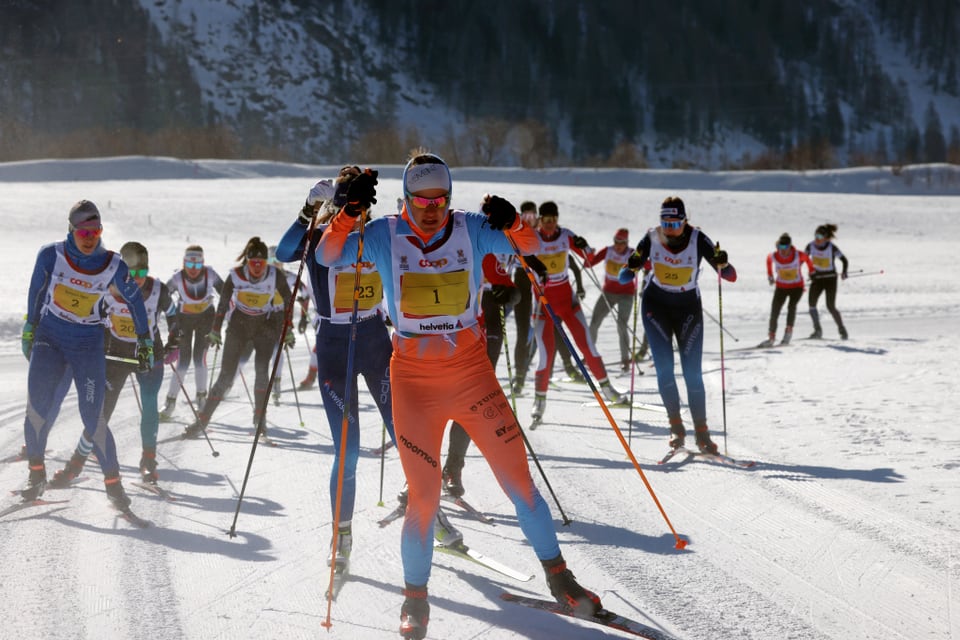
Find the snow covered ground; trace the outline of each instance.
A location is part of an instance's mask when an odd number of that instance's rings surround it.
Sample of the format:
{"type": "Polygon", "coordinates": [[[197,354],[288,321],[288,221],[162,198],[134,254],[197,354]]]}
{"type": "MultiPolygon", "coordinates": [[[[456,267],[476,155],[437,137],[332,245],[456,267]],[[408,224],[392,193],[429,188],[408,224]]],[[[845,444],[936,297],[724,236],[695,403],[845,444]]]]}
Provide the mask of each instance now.
{"type": "MultiPolygon", "coordinates": [[[[513,200],[558,201],[562,223],[602,247],[620,225],[630,228],[632,244],[657,218],[658,203],[669,194],[684,197],[691,220],[728,251],[741,279],[722,288],[723,352],[718,325],[708,319],[704,364],[710,422],[716,439],[733,456],[758,461],[749,471],[696,460],[672,467],[655,464],[666,451],[667,421],[661,410],[612,410],[674,528],[690,545],[681,550],[586,386],[561,382],[549,395],[545,424],[528,435],[570,525],[563,527],[559,510],[534,469],[557,523],[565,556],[580,581],[597,591],[608,608],[665,630],[680,639],[960,639],[960,434],[956,426],[960,283],[950,270],[960,238],[960,194],[951,186],[932,194],[918,181],[879,185],[852,173],[728,175],[642,172],[622,185],[654,180],[651,186],[598,186],[597,172],[566,172],[565,183],[522,171],[457,172],[455,204],[473,209],[485,191],[513,200]],[[763,351],[747,349],[765,337],[771,294],[763,259],[784,230],[802,247],[824,221],[839,224],[837,243],[850,259],[853,278],[841,283],[838,301],[851,337],[841,342],[821,303],[826,338],[763,351]]],[[[95,466],[74,489],[47,494],[66,503],[24,511],[0,520],[0,615],[8,638],[395,638],[401,601],[400,523],[378,528],[403,480],[396,453],[361,456],[351,578],[331,607],[332,629],[325,630],[331,441],[316,389],[299,393],[299,410],[285,369],[281,405],[268,408],[269,426],[279,446],[257,448],[232,539],[230,531],[251,453],[251,410],[240,383],[216,415],[211,439],[219,457],[200,439],[160,447],[161,481],[180,498],[171,504],[129,486],[134,510],[156,526],[136,530],[109,510],[95,466]]],[[[0,322],[0,455],[14,455],[21,444],[27,370],[18,339],[30,270],[40,245],[64,238],[68,208],[79,198],[93,199],[102,210],[108,248],[136,239],[149,247],[152,273],[165,278],[178,266],[187,243],[203,243],[209,263],[225,273],[252,234],[274,244],[293,219],[313,181],[332,172],[304,167],[217,163],[223,177],[183,179],[184,168],[201,175],[200,164],[168,162],[171,178],[149,179],[158,162],[131,159],[118,162],[47,163],[29,168],[0,165],[0,217],[4,222],[0,322]]],[[[451,518],[474,548],[536,577],[521,583],[449,555],[434,557],[429,635],[433,639],[620,638],[623,634],[499,601],[502,590],[549,598],[538,562],[520,533],[511,508],[473,448],[463,475],[469,501],[496,519],[491,527],[450,508],[451,518]]],[[[127,484],[135,478],[139,451],[138,408],[131,391],[122,397],[112,423],[127,484]]],[[[67,460],[81,430],[72,392],[49,441],[48,472],[67,460]]],[[[380,423],[365,389],[361,395],[364,448],[381,444],[380,423]]],[[[653,371],[646,362],[634,385],[638,402],[659,406],[653,371]]],[[[26,463],[0,463],[0,482],[12,491],[26,480],[26,463]]],[[[379,213],[389,213],[399,192],[398,171],[381,181],[379,213]]],[[[709,271],[701,281],[706,311],[721,317],[716,280],[709,271]]],[[[599,350],[611,363],[617,359],[615,328],[609,319],[600,332],[599,350]]],[[[299,334],[292,365],[297,381],[307,370],[307,347],[299,334]]],[[[161,425],[161,437],[180,432],[190,412],[181,400],[177,423],[161,425]]],[[[804,300],[795,332],[801,338],[811,330],[804,300]]],[[[530,394],[517,398],[519,416],[528,422],[530,394]]],[[[588,309],[598,296],[589,283],[588,309]]],[[[614,381],[629,389],[629,376],[614,381]]]]}

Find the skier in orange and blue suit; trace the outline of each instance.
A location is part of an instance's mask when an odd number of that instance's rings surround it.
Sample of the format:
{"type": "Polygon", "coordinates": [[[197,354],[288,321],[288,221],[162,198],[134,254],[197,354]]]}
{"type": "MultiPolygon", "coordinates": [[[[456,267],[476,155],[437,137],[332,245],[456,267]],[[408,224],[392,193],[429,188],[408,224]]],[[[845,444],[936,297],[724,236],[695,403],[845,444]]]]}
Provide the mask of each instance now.
{"type": "MultiPolygon", "coordinates": [[[[483,331],[477,319],[482,277],[481,262],[486,253],[513,253],[510,235],[522,254],[532,254],[539,246],[533,231],[523,223],[512,204],[496,195],[486,198],[482,208],[487,215],[451,209],[452,182],[448,166],[436,155],[420,152],[407,163],[403,175],[404,202],[400,213],[372,220],[364,229],[362,260],[375,263],[382,277],[384,296],[395,329],[391,373],[394,425],[401,460],[410,492],[401,539],[405,585],[399,634],[408,640],[425,637],[429,614],[427,587],[433,553],[433,537],[441,484],[440,453],[445,425],[450,418],[460,422],[489,463],[498,482],[514,504],[521,529],[544,566],[553,596],[585,616],[600,609],[599,597],[579,585],[563,561],[550,511],[531,478],[519,426],[487,355],[483,331]]],[[[356,218],[376,200],[376,172],[368,170],[349,184],[347,202],[324,232],[317,249],[317,261],[332,267],[356,261],[361,236],[352,232],[356,218]]]]}

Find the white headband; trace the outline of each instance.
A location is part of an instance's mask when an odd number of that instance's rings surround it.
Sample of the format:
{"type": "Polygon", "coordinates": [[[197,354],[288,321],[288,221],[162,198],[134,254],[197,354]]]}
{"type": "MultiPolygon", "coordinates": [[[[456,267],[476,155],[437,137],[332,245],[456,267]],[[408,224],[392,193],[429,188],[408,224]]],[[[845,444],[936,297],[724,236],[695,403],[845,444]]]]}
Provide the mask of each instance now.
{"type": "Polygon", "coordinates": [[[436,163],[428,163],[409,166],[404,171],[403,181],[404,193],[409,194],[431,189],[441,189],[449,193],[451,189],[451,178],[448,167],[444,164],[436,163]]]}

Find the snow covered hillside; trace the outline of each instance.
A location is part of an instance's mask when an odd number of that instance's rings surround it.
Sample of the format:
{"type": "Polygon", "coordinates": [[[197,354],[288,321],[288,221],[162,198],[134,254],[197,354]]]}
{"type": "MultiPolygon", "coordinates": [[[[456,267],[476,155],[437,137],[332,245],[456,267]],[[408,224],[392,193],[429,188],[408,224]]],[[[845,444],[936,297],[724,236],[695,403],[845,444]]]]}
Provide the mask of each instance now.
{"type": "MultiPolygon", "coordinates": [[[[916,182],[874,195],[853,172],[835,172],[818,183],[809,175],[646,174],[653,183],[597,182],[597,172],[571,172],[557,185],[536,171],[456,172],[454,204],[474,209],[484,193],[558,203],[561,221],[600,248],[624,225],[634,244],[657,219],[658,204],[667,194],[683,196],[691,220],[726,249],[741,278],[719,290],[710,269],[701,280],[705,308],[729,333],[708,319],[704,364],[709,416],[715,440],[734,457],[757,461],[751,470],[697,461],[659,466],[669,431],[648,361],[632,382],[639,409],[611,409],[673,526],[689,546],[677,551],[672,534],[586,386],[561,381],[550,391],[544,425],[527,433],[570,526],[535,468],[531,467],[554,514],[564,554],[579,581],[598,592],[607,608],[662,629],[678,639],[955,640],[960,634],[960,436],[955,426],[960,284],[950,271],[960,238],[960,195],[948,188],[930,193],[916,182]],[[767,350],[749,349],[765,337],[771,293],[763,262],[784,230],[802,247],[824,221],[840,226],[836,243],[850,259],[851,278],[841,283],[837,301],[851,338],[842,342],[820,302],[826,339],[767,350]]],[[[376,522],[390,510],[404,479],[395,450],[381,459],[368,451],[382,442],[381,424],[366,389],[361,392],[362,443],[350,578],[331,607],[332,629],[324,629],[330,525],[328,490],[331,442],[317,388],[293,394],[290,370],[283,371],[281,404],[268,407],[268,426],[278,446],[257,448],[232,539],[229,535],[252,450],[251,407],[239,382],[213,419],[210,449],[204,440],[168,443],[159,449],[161,482],[179,498],[170,503],[131,487],[140,453],[138,408],[132,392],[124,392],[112,421],[124,477],[135,511],[155,526],[136,530],[108,508],[98,469],[91,463],[81,484],[46,496],[66,503],[34,508],[0,519],[0,562],[5,592],[0,605],[6,637],[167,639],[250,638],[396,639],[401,600],[400,522],[381,529],[376,522]]],[[[5,222],[0,349],[0,456],[13,456],[21,445],[27,374],[18,339],[29,276],[39,246],[64,238],[68,208],[82,197],[101,207],[108,248],[138,239],[150,249],[152,274],[165,278],[178,267],[186,244],[202,243],[209,263],[225,273],[252,234],[274,244],[292,220],[321,169],[220,163],[221,177],[189,180],[176,165],[164,179],[125,174],[124,162],[64,164],[56,181],[0,173],[0,214],[5,222]]],[[[471,448],[464,474],[467,499],[495,520],[485,525],[450,506],[449,515],[471,547],[534,577],[523,583],[452,556],[436,554],[431,582],[429,638],[451,640],[626,638],[623,633],[501,602],[501,591],[550,597],[539,565],[483,459],[471,448]]],[[[72,392],[50,437],[46,468],[51,475],[69,456],[82,429],[72,392]]],[[[385,173],[374,214],[388,214],[401,190],[395,167],[385,173]]],[[[13,491],[26,481],[26,463],[0,463],[0,482],[13,491]]],[[[600,330],[599,351],[611,363],[617,359],[615,327],[610,319],[600,330]]],[[[298,334],[292,365],[294,381],[307,372],[306,336],[298,334]]],[[[191,416],[181,399],[176,422],[161,424],[161,438],[178,433],[191,416]]],[[[522,425],[529,423],[530,392],[516,399],[522,425]]],[[[811,331],[803,300],[795,334],[801,339],[811,331]]],[[[598,296],[588,277],[587,316],[598,296]]],[[[632,378],[620,375],[613,384],[629,390],[632,378]]],[[[507,360],[502,356],[498,373],[507,381],[507,360]]]]}

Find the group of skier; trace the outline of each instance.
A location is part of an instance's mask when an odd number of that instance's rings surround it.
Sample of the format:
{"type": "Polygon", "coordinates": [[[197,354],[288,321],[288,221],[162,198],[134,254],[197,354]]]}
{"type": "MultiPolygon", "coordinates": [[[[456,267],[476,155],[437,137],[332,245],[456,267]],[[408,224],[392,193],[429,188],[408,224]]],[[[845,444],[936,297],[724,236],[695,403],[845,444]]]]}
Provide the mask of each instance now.
{"type": "MultiPolygon", "coordinates": [[[[675,340],[698,448],[709,455],[718,453],[709,433],[701,365],[704,329],[698,279],[703,260],[728,282],[738,279],[725,251],[689,222],[683,200],[673,196],[662,201],[657,224],[631,250],[628,229],[617,230],[612,244],[595,253],[585,238],[559,225],[559,207],[553,202],[523,203],[519,211],[501,196],[486,196],[478,213],[452,208],[453,184],[448,166],[436,155],[418,149],[405,165],[398,214],[371,219],[369,209],[377,200],[377,171],[348,165],[332,180],[318,181],[274,251],[279,262],[304,261],[317,314],[315,359],[307,382],[318,379],[335,451],[330,480],[333,543],[327,563],[344,562],[350,556],[359,446],[358,377],[362,375],[398,451],[407,483],[401,549],[405,584],[400,631],[404,638],[424,638],[429,618],[427,593],[441,490],[463,495],[461,474],[467,445],[474,442],[515,507],[520,527],[542,563],[552,596],[581,616],[600,611],[600,598],[577,582],[563,560],[549,508],[531,478],[519,423],[494,372],[503,345],[504,319],[511,308],[518,322],[513,392],[522,390],[533,344],[539,353],[532,413],[534,427],[543,417],[555,355],[569,335],[586,366],[575,374],[592,376],[608,402],[621,403],[627,398],[612,386],[595,343],[600,324],[612,310],[617,321],[621,369],[628,370],[635,360],[626,322],[636,301],[638,272],[645,271],[639,309],[670,426],[670,448],[683,448],[686,436],[674,366],[675,340]],[[568,274],[576,256],[584,269],[605,264],[600,296],[589,326],[581,308],[582,284],[575,291],[568,274]],[[454,421],[446,463],[440,468],[441,444],[448,419],[454,421]]],[[[93,202],[81,201],[70,210],[68,238],[42,248],[34,268],[23,335],[23,350],[29,361],[29,402],[24,432],[29,470],[23,501],[38,499],[47,484],[44,456],[47,437],[72,376],[78,390],[84,430],[72,459],[50,482],[66,484],[78,475],[91,451],[98,457],[110,499],[122,511],[130,506],[120,481],[116,447],[108,423],[125,378],[135,373],[141,387],[142,480],[156,483],[157,418],[171,415],[191,362],[195,368],[197,419],[184,429],[184,438],[201,434],[232,383],[246,351],[255,350],[254,428],[264,430],[271,355],[293,342],[291,284],[259,237],[250,238],[225,281],[205,263],[201,246],[187,246],[182,267],[166,284],[150,277],[146,247],[128,242],[117,255],[101,246],[101,216],[93,202]],[[207,394],[206,345],[223,346],[221,372],[207,394]],[[176,362],[162,413],[157,405],[164,363],[176,362]],[[158,319],[165,316],[169,337],[161,342],[158,319]]],[[[790,301],[785,339],[788,343],[794,323],[800,264],[812,269],[811,306],[816,338],[822,334],[814,305],[822,290],[843,338],[847,335],[834,304],[837,260],[848,262],[830,241],[837,227],[823,224],[804,253],[796,251],[786,233],[768,260],[768,272],[777,286],[770,329],[772,343],[782,302],[790,301]]]]}

